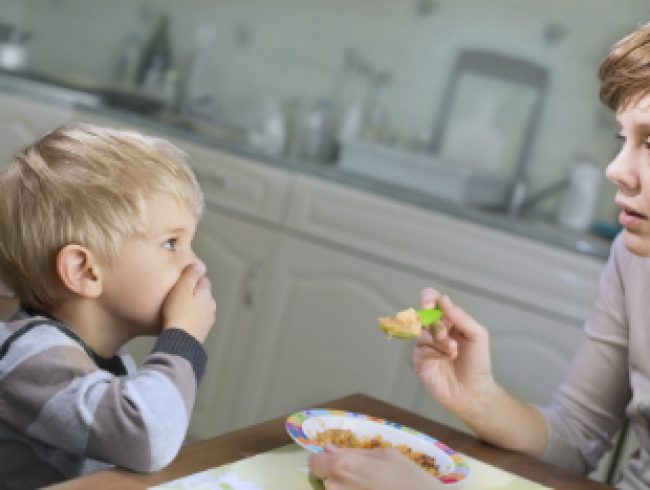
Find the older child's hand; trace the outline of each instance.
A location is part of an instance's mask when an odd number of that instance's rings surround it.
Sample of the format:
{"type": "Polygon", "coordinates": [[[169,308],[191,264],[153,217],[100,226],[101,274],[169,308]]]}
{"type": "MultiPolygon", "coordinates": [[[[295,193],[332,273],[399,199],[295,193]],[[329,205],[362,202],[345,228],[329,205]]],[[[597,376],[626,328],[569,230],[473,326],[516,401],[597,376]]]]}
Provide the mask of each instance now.
{"type": "Polygon", "coordinates": [[[200,342],[204,341],[214,323],[216,306],[212,293],[210,280],[205,275],[205,266],[201,263],[188,265],[167,297],[163,306],[163,321],[164,328],[179,328],[196,337],[200,342]]]}
{"type": "Polygon", "coordinates": [[[489,335],[485,328],[451,301],[447,296],[441,295],[433,288],[427,288],[422,291],[422,307],[427,308],[438,306],[444,311],[444,316],[434,329],[424,329],[413,351],[413,362],[415,370],[430,393],[442,404],[451,411],[461,416],[475,407],[482,397],[494,389],[495,383],[491,373],[491,363],[489,351],[489,335]]]}
{"type": "Polygon", "coordinates": [[[396,489],[407,490],[423,490],[436,489],[444,487],[436,479],[399,452],[393,448],[371,449],[344,449],[331,446],[327,446],[324,453],[311,455],[309,459],[309,466],[312,473],[323,480],[323,484],[326,490],[392,490],[396,489]]]}

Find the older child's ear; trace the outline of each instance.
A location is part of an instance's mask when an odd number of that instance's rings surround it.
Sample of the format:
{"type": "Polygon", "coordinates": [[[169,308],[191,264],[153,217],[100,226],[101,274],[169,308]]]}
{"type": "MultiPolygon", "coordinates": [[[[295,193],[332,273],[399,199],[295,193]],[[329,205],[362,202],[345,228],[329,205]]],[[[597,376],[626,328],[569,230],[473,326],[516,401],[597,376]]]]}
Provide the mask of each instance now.
{"type": "Polygon", "coordinates": [[[58,276],[66,288],[71,292],[85,297],[94,298],[98,296],[101,292],[102,284],[99,272],[99,266],[92,255],[89,250],[82,246],[74,244],[68,244],[58,252],[56,264],[58,276]]]}

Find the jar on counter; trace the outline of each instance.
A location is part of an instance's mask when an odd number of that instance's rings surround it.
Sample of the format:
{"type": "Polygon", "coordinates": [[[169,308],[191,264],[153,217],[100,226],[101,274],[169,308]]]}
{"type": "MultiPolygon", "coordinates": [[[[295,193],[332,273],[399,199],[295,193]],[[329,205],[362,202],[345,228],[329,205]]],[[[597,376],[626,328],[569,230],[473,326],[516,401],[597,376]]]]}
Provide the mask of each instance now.
{"type": "Polygon", "coordinates": [[[334,104],[327,100],[319,100],[314,103],[304,108],[299,115],[296,130],[296,143],[297,147],[296,156],[300,159],[322,163],[330,163],[335,159],[336,136],[337,124],[334,104]]]}

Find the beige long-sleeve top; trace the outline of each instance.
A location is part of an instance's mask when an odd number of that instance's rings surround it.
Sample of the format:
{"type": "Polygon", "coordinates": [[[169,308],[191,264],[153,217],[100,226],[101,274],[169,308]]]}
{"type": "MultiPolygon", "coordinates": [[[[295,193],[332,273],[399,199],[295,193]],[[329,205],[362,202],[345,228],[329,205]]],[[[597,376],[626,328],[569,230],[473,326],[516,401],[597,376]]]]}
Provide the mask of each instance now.
{"type": "Polygon", "coordinates": [[[625,246],[620,234],[613,244],[609,260],[601,276],[599,291],[592,315],[585,326],[586,336],[563,383],[556,392],[550,404],[542,409],[548,428],[548,442],[542,456],[544,460],[583,473],[591,471],[609,447],[612,439],[627,415],[640,443],[640,451],[627,465],[618,487],[627,489],[650,488],[650,452],[648,432],[650,425],[650,259],[634,255],[625,246]]]}

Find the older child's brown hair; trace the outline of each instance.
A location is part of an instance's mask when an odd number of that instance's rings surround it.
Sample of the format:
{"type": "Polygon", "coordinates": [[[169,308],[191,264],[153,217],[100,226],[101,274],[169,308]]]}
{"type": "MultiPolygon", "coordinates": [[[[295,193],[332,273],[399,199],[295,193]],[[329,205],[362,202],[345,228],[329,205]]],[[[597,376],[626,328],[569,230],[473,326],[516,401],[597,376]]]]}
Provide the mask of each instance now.
{"type": "Polygon", "coordinates": [[[623,38],[615,44],[600,66],[599,74],[601,82],[600,98],[603,103],[615,111],[625,109],[650,93],[650,23],[647,23],[623,38]]]}

